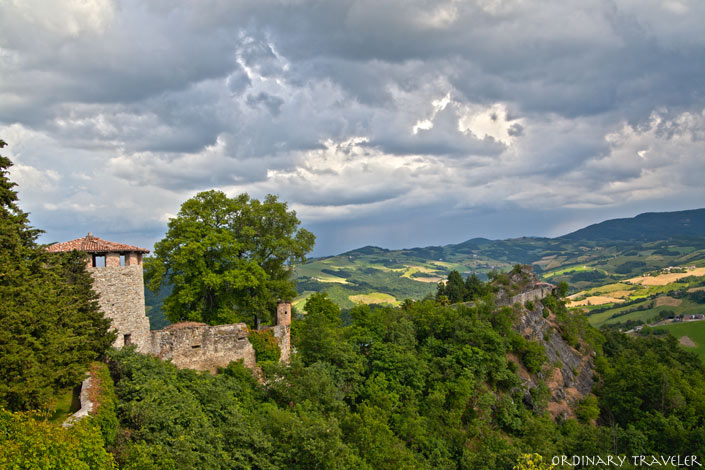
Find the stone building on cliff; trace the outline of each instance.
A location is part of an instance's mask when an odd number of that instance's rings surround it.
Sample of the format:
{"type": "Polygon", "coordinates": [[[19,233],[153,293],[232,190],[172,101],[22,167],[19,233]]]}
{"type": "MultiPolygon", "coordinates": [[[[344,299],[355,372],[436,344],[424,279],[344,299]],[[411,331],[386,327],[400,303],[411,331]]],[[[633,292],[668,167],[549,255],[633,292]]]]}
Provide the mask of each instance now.
{"type": "MultiPolygon", "coordinates": [[[[54,252],[80,251],[86,253],[87,268],[94,280],[93,288],[99,294],[99,304],[106,317],[111,319],[113,328],[117,330],[118,336],[113,346],[119,348],[128,345],[135,345],[137,351],[171,361],[178,367],[215,372],[218,367],[224,367],[233,361],[243,360],[244,366],[252,368],[256,367],[255,352],[248,338],[248,327],[243,323],[210,326],[204,323],[186,322],[173,324],[161,330],[150,331],[149,321],[145,313],[145,305],[142,258],[149,250],[130,245],[107,241],[89,234],[85,237],[49,246],[47,251],[54,252]]],[[[282,302],[277,306],[275,326],[268,327],[277,341],[281,351],[281,361],[289,363],[290,348],[291,303],[282,302]]]]}

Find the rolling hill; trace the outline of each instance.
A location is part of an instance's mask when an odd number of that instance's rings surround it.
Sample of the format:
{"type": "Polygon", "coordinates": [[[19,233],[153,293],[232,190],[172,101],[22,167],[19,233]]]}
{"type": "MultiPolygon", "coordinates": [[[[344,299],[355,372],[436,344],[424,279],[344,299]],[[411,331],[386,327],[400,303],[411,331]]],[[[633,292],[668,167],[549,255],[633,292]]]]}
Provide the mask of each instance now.
{"type": "Polygon", "coordinates": [[[628,240],[651,241],[679,238],[702,237],[705,232],[705,209],[697,209],[673,212],[653,213],[644,213],[632,218],[613,219],[589,226],[561,237],[568,240],[628,240]]]}
{"type": "Polygon", "coordinates": [[[705,266],[705,209],[686,211],[642,214],[633,218],[609,220],[556,238],[541,238],[529,237],[501,240],[474,238],[458,244],[396,250],[367,246],[335,256],[311,259],[307,263],[294,267],[299,296],[294,304],[301,308],[306,297],[313,292],[324,291],[343,308],[350,308],[357,302],[394,304],[407,298],[416,299],[435,293],[437,282],[445,279],[451,270],[457,270],[464,275],[475,273],[482,277],[492,270],[506,270],[517,263],[533,265],[535,272],[550,282],[568,281],[573,292],[616,282],[650,271],[660,270],[669,266],[705,266]]]}

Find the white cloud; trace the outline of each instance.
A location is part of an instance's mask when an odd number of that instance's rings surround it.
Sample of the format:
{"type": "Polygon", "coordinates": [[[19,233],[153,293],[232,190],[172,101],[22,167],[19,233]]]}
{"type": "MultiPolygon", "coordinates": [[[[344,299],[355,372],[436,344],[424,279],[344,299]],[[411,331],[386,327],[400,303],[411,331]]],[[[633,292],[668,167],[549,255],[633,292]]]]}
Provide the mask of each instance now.
{"type": "Polygon", "coordinates": [[[59,174],[53,170],[43,170],[28,165],[16,164],[10,170],[10,175],[13,181],[20,185],[24,191],[43,191],[56,189],[58,183],[61,178],[59,174]]]}
{"type": "Polygon", "coordinates": [[[463,132],[469,132],[481,138],[490,137],[509,146],[513,143],[515,136],[519,129],[523,129],[522,124],[523,120],[519,119],[510,120],[506,105],[502,103],[496,103],[488,108],[484,108],[470,105],[463,106],[460,119],[458,125],[459,130],[463,132]]]}
{"type": "Polygon", "coordinates": [[[444,110],[451,102],[451,97],[449,92],[443,98],[437,99],[432,101],[433,110],[430,117],[417,121],[415,125],[412,128],[412,133],[417,135],[419,130],[428,130],[432,129],[434,125],[433,122],[436,116],[439,112],[444,110]]]}
{"type": "Polygon", "coordinates": [[[36,31],[37,29],[57,34],[59,36],[76,37],[83,33],[103,33],[114,18],[115,8],[111,0],[54,0],[50,2],[39,0],[8,0],[3,2],[2,11],[14,22],[19,24],[27,31],[36,31]]]}

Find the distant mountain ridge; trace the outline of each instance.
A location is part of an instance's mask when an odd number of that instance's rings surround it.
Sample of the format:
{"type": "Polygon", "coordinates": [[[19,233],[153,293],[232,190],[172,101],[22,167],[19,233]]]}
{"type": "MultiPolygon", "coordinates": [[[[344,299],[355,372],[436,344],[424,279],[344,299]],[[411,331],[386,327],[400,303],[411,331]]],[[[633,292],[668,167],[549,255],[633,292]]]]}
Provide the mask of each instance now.
{"type": "Polygon", "coordinates": [[[552,238],[544,237],[525,237],[510,239],[493,240],[481,237],[473,238],[460,243],[441,246],[436,245],[398,250],[392,250],[376,246],[370,245],[348,251],[336,256],[367,255],[378,255],[399,251],[409,252],[432,251],[437,251],[449,248],[457,252],[469,252],[495,245],[512,245],[513,247],[525,245],[534,245],[534,242],[567,241],[591,241],[595,242],[616,241],[655,241],[676,238],[705,237],[705,208],[669,212],[651,212],[643,213],[633,217],[612,219],[590,225],[586,227],[564,235],[552,238]]]}
{"type": "Polygon", "coordinates": [[[586,227],[558,238],[573,240],[590,240],[594,241],[607,240],[628,240],[653,241],[681,237],[700,237],[705,236],[705,208],[688,210],[673,212],[655,212],[643,213],[631,218],[612,219],[586,227]]]}
{"type": "Polygon", "coordinates": [[[395,304],[407,298],[416,299],[435,292],[437,283],[446,278],[451,270],[458,270],[464,277],[474,272],[482,278],[492,271],[506,271],[516,264],[530,264],[538,275],[551,282],[568,281],[575,290],[588,288],[671,266],[692,265],[705,265],[705,208],[675,212],[645,213],[632,218],[612,219],[554,238],[524,237],[501,240],[473,238],[457,244],[391,250],[375,246],[366,246],[337,255],[313,259],[295,267],[299,306],[313,292],[326,291],[341,307],[348,308],[359,302],[395,304]]]}

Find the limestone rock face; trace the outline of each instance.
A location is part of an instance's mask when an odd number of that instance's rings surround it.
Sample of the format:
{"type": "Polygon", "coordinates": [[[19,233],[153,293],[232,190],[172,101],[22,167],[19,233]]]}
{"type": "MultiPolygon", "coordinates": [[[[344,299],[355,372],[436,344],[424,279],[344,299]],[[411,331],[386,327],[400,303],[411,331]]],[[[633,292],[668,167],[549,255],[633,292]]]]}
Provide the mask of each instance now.
{"type": "Polygon", "coordinates": [[[544,307],[538,303],[533,311],[528,311],[524,308],[515,328],[527,339],[536,341],[543,345],[550,364],[535,376],[521,377],[529,388],[537,385],[539,379],[543,379],[551,392],[551,402],[549,409],[555,418],[559,415],[572,416],[572,411],[569,405],[574,404],[592,391],[594,363],[592,355],[580,352],[563,340],[557,330],[557,326],[551,317],[543,318],[544,307]]]}
{"type": "MultiPolygon", "coordinates": [[[[544,347],[549,363],[538,373],[533,375],[524,370],[519,371],[527,390],[537,386],[542,379],[551,393],[549,410],[553,417],[574,415],[571,406],[592,392],[594,364],[592,352],[580,352],[568,344],[559,333],[560,329],[553,314],[544,317],[544,307],[540,300],[555,292],[556,287],[550,284],[537,281],[536,277],[530,269],[511,275],[510,284],[510,291],[502,289],[496,295],[497,305],[511,305],[519,308],[519,317],[513,327],[527,339],[538,342],[544,347]],[[525,308],[528,300],[534,304],[532,310],[525,308]]],[[[524,400],[532,401],[528,390],[524,400]]],[[[582,344],[581,350],[588,351],[587,345],[582,344]]],[[[518,359],[512,355],[509,359],[519,363],[518,359]]]]}

